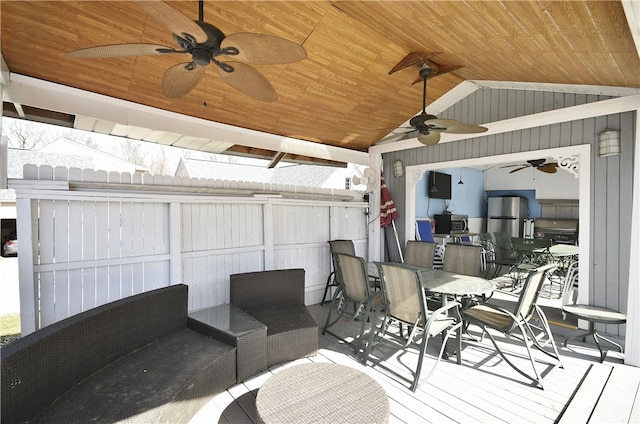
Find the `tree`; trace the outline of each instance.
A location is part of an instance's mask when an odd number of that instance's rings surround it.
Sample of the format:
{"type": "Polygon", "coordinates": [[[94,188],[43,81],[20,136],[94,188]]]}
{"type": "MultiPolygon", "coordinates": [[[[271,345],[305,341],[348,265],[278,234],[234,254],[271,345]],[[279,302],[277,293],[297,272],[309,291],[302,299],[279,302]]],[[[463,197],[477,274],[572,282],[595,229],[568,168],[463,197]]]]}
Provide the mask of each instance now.
{"type": "Polygon", "coordinates": [[[11,119],[6,119],[3,123],[2,128],[9,140],[8,145],[10,147],[30,150],[45,146],[58,137],[57,134],[54,134],[44,126],[31,123],[33,122],[11,119]]]}

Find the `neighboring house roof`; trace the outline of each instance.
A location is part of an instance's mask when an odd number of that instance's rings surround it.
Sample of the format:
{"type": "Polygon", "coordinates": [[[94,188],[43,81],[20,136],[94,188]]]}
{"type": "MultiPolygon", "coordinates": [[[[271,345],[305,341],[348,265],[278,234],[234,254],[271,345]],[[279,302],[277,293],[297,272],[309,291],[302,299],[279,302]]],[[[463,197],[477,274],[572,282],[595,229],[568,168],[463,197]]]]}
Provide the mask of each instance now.
{"type": "Polygon", "coordinates": [[[345,189],[345,178],[350,178],[355,171],[351,164],[346,168],[337,168],[324,166],[302,165],[285,165],[270,169],[263,166],[246,165],[242,164],[201,160],[185,158],[181,158],[175,173],[176,176],[191,178],[268,183],[312,187],[345,189]]]}
{"type": "MultiPolygon", "coordinates": [[[[90,158],[94,161],[91,166],[81,168],[89,168],[99,170],[123,172],[149,172],[148,168],[123,159],[113,155],[91,147],[85,144],[77,142],[64,138],[60,138],[37,150],[38,153],[55,153],[70,157],[71,164],[76,160],[72,157],[85,157],[90,158]]],[[[73,167],[64,164],[64,159],[58,166],[73,167]]]]}
{"type": "MultiPolygon", "coordinates": [[[[12,148],[7,149],[7,179],[23,179],[23,166],[29,164],[39,166],[44,166],[101,170],[121,172],[148,172],[148,169],[93,148],[84,144],[63,138],[61,138],[38,150],[31,150],[12,148]]],[[[15,192],[11,190],[0,190],[0,200],[15,200],[15,192]]]]}

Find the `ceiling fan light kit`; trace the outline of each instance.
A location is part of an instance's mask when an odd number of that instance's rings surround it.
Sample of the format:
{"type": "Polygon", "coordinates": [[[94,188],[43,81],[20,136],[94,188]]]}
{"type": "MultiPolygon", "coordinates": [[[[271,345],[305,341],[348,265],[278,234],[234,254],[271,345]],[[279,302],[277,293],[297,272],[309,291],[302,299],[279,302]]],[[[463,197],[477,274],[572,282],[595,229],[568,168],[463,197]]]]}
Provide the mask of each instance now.
{"type": "Polygon", "coordinates": [[[259,71],[247,63],[266,65],[295,63],[306,58],[306,52],[303,47],[293,42],[271,35],[252,33],[237,33],[226,36],[220,29],[204,21],[203,16],[204,0],[199,0],[199,21],[194,21],[163,1],[135,0],[136,4],[153,19],[167,29],[172,32],[174,41],[181,50],[163,46],[148,44],[121,44],[80,49],[69,53],[70,58],[100,58],[170,54],[191,54],[191,61],[172,66],[164,74],[162,80],[162,91],[167,98],[182,98],[194,89],[205,75],[204,67],[213,62],[217,66],[220,77],[233,88],[259,101],[268,102],[277,101],[278,95],[270,81],[259,71]],[[222,56],[232,57],[234,61],[218,60],[222,56]]]}

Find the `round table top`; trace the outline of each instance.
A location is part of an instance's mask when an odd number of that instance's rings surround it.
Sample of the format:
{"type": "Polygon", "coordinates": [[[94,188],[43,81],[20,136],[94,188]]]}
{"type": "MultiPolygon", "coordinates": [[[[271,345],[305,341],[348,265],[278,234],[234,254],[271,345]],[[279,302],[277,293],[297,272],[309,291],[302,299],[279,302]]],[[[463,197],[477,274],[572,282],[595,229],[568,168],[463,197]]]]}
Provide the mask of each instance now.
{"type": "Polygon", "coordinates": [[[626,315],[620,312],[612,310],[607,308],[590,305],[575,304],[573,305],[566,305],[562,307],[563,311],[584,319],[595,322],[609,324],[622,324],[626,322],[626,315]]]}
{"type": "Polygon", "coordinates": [[[579,255],[579,246],[573,245],[560,244],[556,244],[549,247],[549,251],[552,255],[557,257],[579,255]]]}
{"type": "Polygon", "coordinates": [[[486,295],[492,293],[495,289],[495,285],[490,281],[484,278],[450,272],[437,269],[431,269],[422,271],[423,286],[426,290],[443,294],[458,296],[471,295],[486,295]]]}
{"type": "Polygon", "coordinates": [[[290,367],[277,373],[266,381],[259,390],[256,399],[256,406],[259,420],[264,423],[340,423],[387,423],[389,415],[389,399],[383,388],[375,380],[364,373],[348,366],[331,363],[310,363],[290,367]]]}

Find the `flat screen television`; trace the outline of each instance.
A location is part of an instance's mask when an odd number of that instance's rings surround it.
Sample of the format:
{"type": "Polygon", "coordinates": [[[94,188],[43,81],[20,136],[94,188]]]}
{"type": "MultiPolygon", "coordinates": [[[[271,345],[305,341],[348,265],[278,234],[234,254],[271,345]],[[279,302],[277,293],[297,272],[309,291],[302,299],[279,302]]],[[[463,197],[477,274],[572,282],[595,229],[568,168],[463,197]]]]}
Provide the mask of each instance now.
{"type": "Polygon", "coordinates": [[[435,171],[430,171],[428,181],[427,194],[430,198],[443,199],[451,199],[451,175],[435,171]]]}

